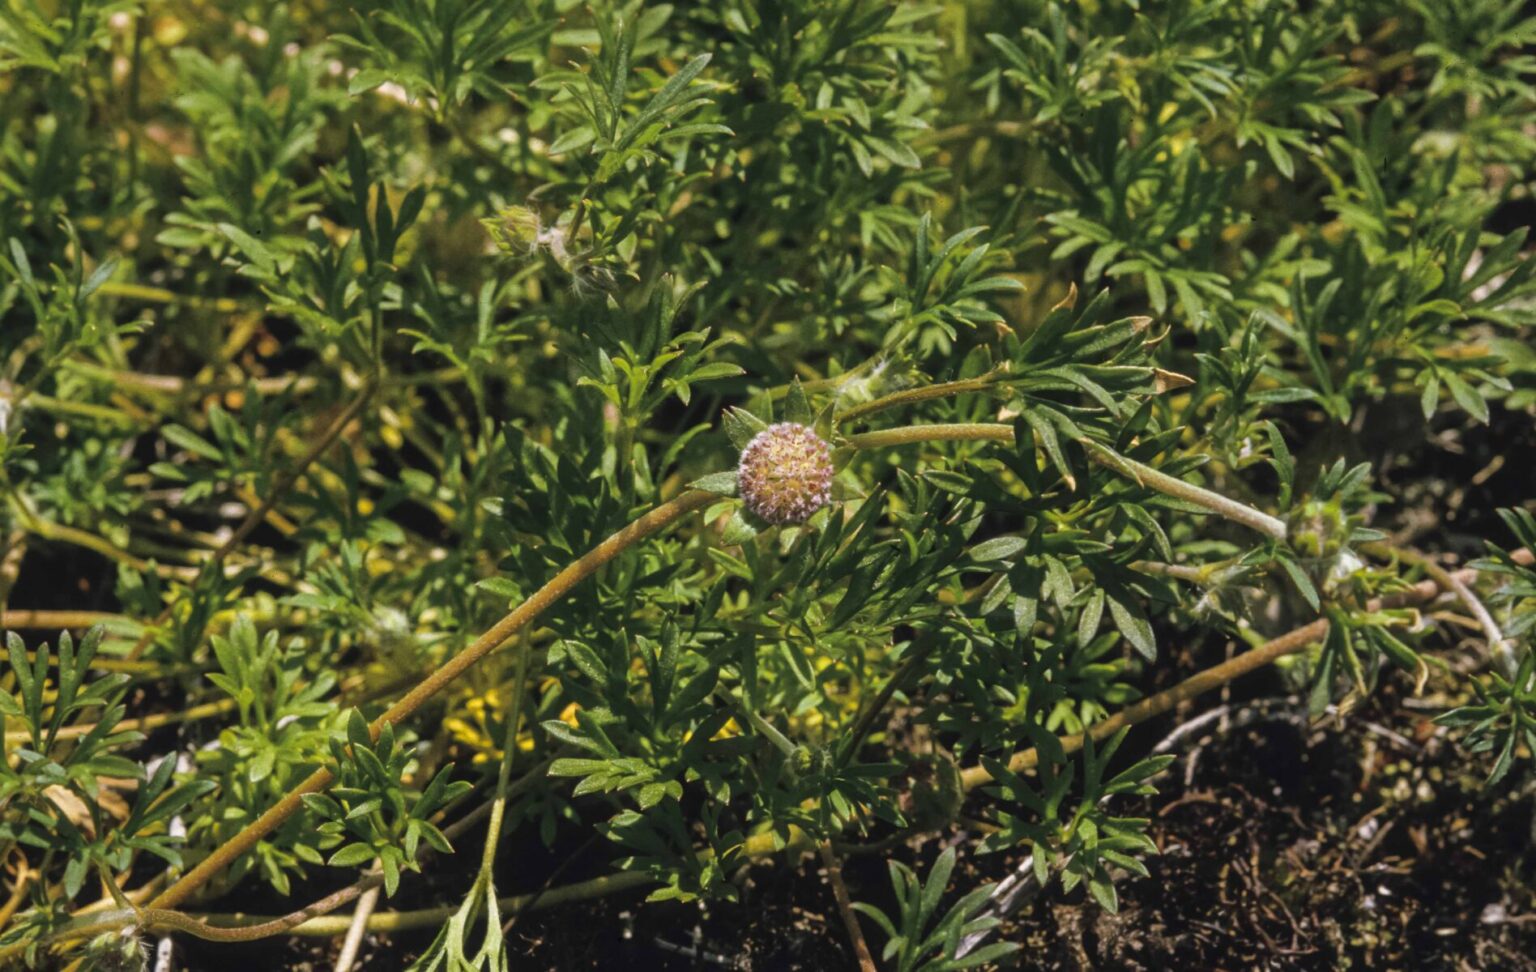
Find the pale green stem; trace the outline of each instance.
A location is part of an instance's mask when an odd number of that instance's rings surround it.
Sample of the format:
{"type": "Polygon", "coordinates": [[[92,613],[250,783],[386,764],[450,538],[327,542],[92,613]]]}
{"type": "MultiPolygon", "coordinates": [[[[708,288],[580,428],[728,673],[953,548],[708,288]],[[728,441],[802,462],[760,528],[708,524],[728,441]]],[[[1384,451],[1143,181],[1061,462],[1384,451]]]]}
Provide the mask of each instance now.
{"type": "MultiPolygon", "coordinates": [[[[1286,539],[1287,529],[1283,521],[1214,492],[1169,476],[1141,463],[1123,456],[1092,440],[1080,439],[1080,443],[1096,462],[1161,493],[1196,504],[1212,512],[1278,540],[1286,539]]],[[[849,436],[846,441],[856,448],[864,449],[905,445],[930,441],[993,441],[1011,444],[1016,440],[1012,426],[996,423],[963,423],[907,426],[849,436]]]]}

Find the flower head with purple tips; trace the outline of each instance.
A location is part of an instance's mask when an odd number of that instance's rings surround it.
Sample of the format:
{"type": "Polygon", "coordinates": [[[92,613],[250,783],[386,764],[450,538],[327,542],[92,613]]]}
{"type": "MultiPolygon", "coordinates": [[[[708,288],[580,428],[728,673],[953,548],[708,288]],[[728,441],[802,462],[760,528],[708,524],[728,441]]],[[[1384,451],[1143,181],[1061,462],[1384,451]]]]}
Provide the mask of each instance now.
{"type": "Polygon", "coordinates": [[[806,425],[785,422],[772,425],[755,436],[741,453],[738,471],[738,490],[748,510],[769,523],[784,525],[802,523],[830,501],[833,472],[831,446],[806,425]]]}

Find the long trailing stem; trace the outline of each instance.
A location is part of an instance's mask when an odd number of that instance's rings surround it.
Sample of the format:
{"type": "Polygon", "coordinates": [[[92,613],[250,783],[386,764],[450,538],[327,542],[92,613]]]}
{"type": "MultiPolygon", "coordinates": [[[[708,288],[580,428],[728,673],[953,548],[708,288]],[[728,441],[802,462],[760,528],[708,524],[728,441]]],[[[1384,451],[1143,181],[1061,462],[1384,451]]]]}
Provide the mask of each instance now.
{"type": "MultiPolygon", "coordinates": [[[[235,698],[225,698],[183,709],[120,720],[110,727],[112,732],[147,731],[171,725],[216,717],[233,711],[239,706],[235,698]]],[[[100,723],[83,723],[60,727],[54,734],[53,738],[60,741],[86,736],[101,730],[100,723]]],[[[398,679],[368,691],[355,698],[347,699],[345,704],[362,704],[394,693],[404,686],[398,679]]],[[[31,733],[25,730],[6,731],[3,736],[7,744],[24,743],[31,739],[31,733]]],[[[145,671],[143,667],[118,665],[103,666],[106,670],[140,672],[145,671]]],[[[29,657],[35,657],[35,653],[28,652],[29,657]]]]}
{"type": "MultiPolygon", "coordinates": [[[[375,867],[354,883],[286,915],[271,918],[242,915],[202,915],[177,912],[155,915],[141,909],[112,908],[110,898],[78,910],[73,921],[48,940],[52,942],[74,940],[102,930],[134,925],[149,931],[179,930],[204,939],[230,943],[248,942],[283,934],[310,935],[331,938],[347,930],[334,930],[338,921],[345,921],[349,929],[356,918],[322,918],[384,884],[383,872],[375,867]]],[[[444,836],[453,841],[489,815],[492,805],[486,802],[443,829],[444,836]]],[[[508,800],[541,779],[553,759],[534,765],[505,791],[508,800]]],[[[363,923],[367,931],[388,930],[389,917],[376,924],[370,915],[363,923]]],[[[131,900],[143,900],[147,895],[142,888],[126,895],[131,900]]],[[[0,950],[0,962],[12,956],[16,947],[0,950]]],[[[570,899],[562,888],[555,903],[570,899]]],[[[529,909],[541,907],[527,895],[529,909]]]]}
{"type": "MultiPolygon", "coordinates": [[[[277,919],[256,919],[239,913],[193,914],[167,909],[150,907],[139,909],[114,908],[95,912],[72,923],[53,941],[76,940],[124,927],[137,927],[147,932],[179,931],[205,940],[227,943],[245,943],[280,934],[308,937],[331,938],[346,934],[353,920],[351,915],[318,914],[306,920],[293,921],[299,912],[277,919]]],[[[537,910],[635,889],[652,882],[651,876],[643,872],[627,872],[605,876],[535,894],[499,897],[498,908],[504,911],[537,910]]],[[[365,923],[368,933],[393,932],[437,927],[457,912],[457,905],[406,912],[374,912],[365,923]]],[[[309,906],[306,911],[332,911],[362,894],[355,884],[309,906]]],[[[0,961],[15,956],[24,945],[0,949],[0,961]]],[[[369,887],[383,883],[381,875],[369,887]]]]}
{"type": "Polygon", "coordinates": [[[903,426],[890,429],[855,434],[847,437],[848,444],[859,449],[870,449],[902,446],[937,441],[990,441],[1013,445],[1015,438],[1012,426],[999,423],[958,423],[954,424],[927,424],[903,426]]]}
{"type": "Polygon", "coordinates": [[[107,612],[64,610],[0,610],[0,626],[8,630],[47,629],[84,629],[99,624],[107,624],[126,621],[126,616],[107,612]]]}
{"type": "Polygon", "coordinates": [[[1245,525],[1276,540],[1286,540],[1288,530],[1285,523],[1277,518],[1230,499],[1216,492],[1192,485],[1121,455],[1106,447],[1087,438],[1079,441],[1094,461],[1167,495],[1194,503],[1235,522],[1245,525]]]}
{"type": "MultiPolygon", "coordinates": [[[[569,565],[474,642],[436,670],[370,724],[370,733],[375,739],[385,726],[402,721],[596,571],[638,542],[669,527],[679,519],[718,500],[717,494],[691,489],[632,521],[569,565]]],[[[103,928],[134,924],[149,930],[178,930],[215,940],[246,941],[288,931],[309,919],[297,912],[258,929],[258,933],[231,937],[189,918],[174,909],[302,808],[302,796],[322,791],[335,780],[331,771],[319,768],[258,817],[142,908],[126,912],[111,909],[77,917],[68,930],[69,938],[83,937],[103,928]]],[[[354,899],[372,884],[367,880],[341,890],[304,910],[311,915],[324,914],[354,899]]],[[[388,930],[389,916],[376,914],[369,918],[369,930],[388,930]]],[[[0,948],[0,963],[15,957],[25,943],[0,948]]],[[[553,893],[538,899],[540,907],[567,899],[562,894],[553,893]]],[[[529,902],[511,897],[503,907],[515,911],[529,902]]],[[[592,886],[606,888],[625,881],[601,879],[592,886]]],[[[458,909],[450,908],[430,920],[438,923],[458,909]]],[[[345,934],[351,919],[343,919],[347,925],[327,935],[345,934]]]]}
{"type": "MultiPolygon", "coordinates": [[[[716,494],[693,489],[661,505],[621,529],[568,566],[466,648],[439,667],[374,721],[369,730],[375,739],[385,726],[397,723],[413,713],[472,666],[509,639],[569,591],[631,546],[671,525],[680,518],[717,500],[716,494]]],[[[184,901],[197,889],[256,845],[301,808],[303,795],[323,791],[335,779],[330,771],[321,767],[150,903],[152,908],[171,909],[184,901]]]]}
{"type": "MultiPolygon", "coordinates": [[[[1125,727],[1140,723],[1166,712],[1183,702],[1229,683],[1242,676],[1265,667],[1281,657],[1299,652],[1326,637],[1330,623],[1327,618],[1320,618],[1203,671],[1153,696],[1131,705],[1090,728],[1087,733],[1072,734],[1059,739],[1064,752],[1071,753],[1080,749],[1088,736],[1099,742],[1125,727]]],[[[1452,586],[1439,580],[1430,580],[1385,597],[1372,599],[1365,608],[1370,611],[1421,603],[1431,600],[1452,586]]],[[[1031,748],[1014,754],[1007,764],[1010,771],[1019,772],[1037,766],[1039,757],[1038,749],[1031,748]]],[[[979,766],[962,771],[962,783],[967,791],[992,781],[991,774],[979,766]]],[[[1444,580],[1465,583],[1460,577],[1447,573],[1444,580]]]]}
{"type": "Polygon", "coordinates": [[[966,393],[983,391],[991,387],[1000,378],[1000,373],[994,372],[974,378],[925,385],[895,392],[849,408],[838,415],[835,420],[839,425],[853,421],[884,410],[966,393]]]}
{"type": "MultiPolygon", "coordinates": [[[[83,914],[55,939],[76,939],[127,925],[137,925],[148,931],[180,931],[213,941],[245,942],[282,933],[313,937],[332,937],[345,934],[352,922],[351,916],[325,916],[383,880],[376,871],[355,884],[282,918],[263,918],[234,914],[198,915],[152,908],[139,910],[107,909],[83,914]]],[[[1196,675],[1111,717],[1089,730],[1095,740],[1168,711],[1180,703],[1261,668],[1286,655],[1298,652],[1326,636],[1328,620],[1320,619],[1196,675]]],[[[650,877],[640,872],[621,872],[535,894],[500,898],[497,905],[506,911],[535,910],[631,890],[650,884],[650,877]]],[[[368,932],[388,932],[434,927],[453,915],[457,908],[445,907],[415,911],[374,913],[366,922],[368,932]]],[[[784,849],[807,850],[811,845],[803,831],[794,827],[787,842],[775,833],[755,835],[745,840],[740,853],[743,858],[766,858],[784,849]]],[[[1369,609],[1424,603],[1447,589],[1441,583],[1431,580],[1370,603],[1369,609]]],[[[993,781],[990,774],[978,767],[962,772],[963,787],[969,791],[993,781]]],[[[1038,752],[1026,749],[1010,758],[1010,770],[1021,771],[1038,764],[1038,752]]],[[[1076,733],[1059,740],[1068,753],[1081,748],[1085,736],[1076,733]]],[[[0,950],[0,960],[13,956],[22,945],[0,950]]],[[[537,776],[537,769],[518,782],[537,776]]]]}
{"type": "Polygon", "coordinates": [[[109,280],[99,284],[98,291],[106,295],[152,303],[173,304],[209,309],[222,313],[231,313],[241,310],[241,303],[231,298],[206,298],[199,296],[180,294],[162,288],[118,281],[109,280]]]}
{"type": "MultiPolygon", "coordinates": [[[[1235,522],[1245,525],[1274,539],[1285,539],[1288,531],[1283,521],[1217,493],[1167,475],[1118,453],[1090,439],[1079,439],[1089,457],[1103,466],[1164,494],[1193,503],[1235,522]]],[[[1013,426],[998,423],[962,423],[954,424],[913,425],[848,436],[849,445],[863,449],[899,446],[936,441],[992,441],[1009,444],[1016,442],[1013,426]]]]}
{"type": "MultiPolygon", "coordinates": [[[[1099,742],[1127,726],[1138,724],[1170,710],[1182,702],[1229,683],[1239,677],[1264,667],[1281,657],[1298,652],[1326,637],[1330,621],[1321,618],[1258,647],[1198,673],[1170,688],[1130,706],[1092,726],[1086,733],[1071,734],[1060,738],[1061,750],[1069,755],[1081,749],[1087,737],[1099,742]]],[[[1014,754],[1008,761],[1008,769],[1015,773],[1036,767],[1039,759],[1039,749],[1031,748],[1014,754]]],[[[985,768],[978,766],[964,770],[961,775],[963,787],[968,791],[992,781],[993,777],[985,768]]]]}
{"type": "Polygon", "coordinates": [[[45,540],[70,544],[84,548],[138,572],[154,572],[163,577],[171,577],[183,572],[171,568],[157,567],[125,550],[105,538],[85,530],[63,524],[55,523],[37,515],[26,506],[18,495],[13,494],[11,505],[16,522],[27,531],[45,540]]]}
{"type": "MultiPolygon", "coordinates": [[[[180,723],[215,717],[234,711],[237,707],[235,698],[228,698],[180,710],[121,720],[112,726],[112,732],[145,731],[180,723]]],[[[61,740],[81,737],[99,729],[96,722],[78,725],[61,727],[55,734],[54,738],[61,740]]],[[[7,744],[25,743],[32,738],[30,732],[24,730],[6,731],[5,738],[7,744]]]]}

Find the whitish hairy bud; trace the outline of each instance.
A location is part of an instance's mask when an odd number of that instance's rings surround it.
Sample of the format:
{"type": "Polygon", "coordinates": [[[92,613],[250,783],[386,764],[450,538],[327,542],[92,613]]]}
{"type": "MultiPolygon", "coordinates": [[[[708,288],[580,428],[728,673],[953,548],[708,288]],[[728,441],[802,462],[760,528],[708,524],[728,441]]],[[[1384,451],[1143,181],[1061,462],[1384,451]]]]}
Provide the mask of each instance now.
{"type": "Polygon", "coordinates": [[[144,972],[148,967],[148,953],[132,929],[126,928],[119,931],[105,932],[94,939],[86,946],[85,953],[88,968],[101,972],[144,972]]]}
{"type": "Polygon", "coordinates": [[[742,451],[738,472],[738,489],[747,509],[767,522],[775,524],[800,524],[830,501],[833,474],[831,447],[808,427],[793,423],[777,423],[757,434],[742,451]]]}

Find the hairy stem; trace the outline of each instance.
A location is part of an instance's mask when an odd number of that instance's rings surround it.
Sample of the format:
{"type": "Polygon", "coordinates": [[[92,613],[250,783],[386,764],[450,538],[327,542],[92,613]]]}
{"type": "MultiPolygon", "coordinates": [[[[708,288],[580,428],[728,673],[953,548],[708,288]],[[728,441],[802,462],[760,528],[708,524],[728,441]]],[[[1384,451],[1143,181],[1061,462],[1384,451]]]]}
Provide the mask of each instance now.
{"type": "Polygon", "coordinates": [[[1188,483],[1121,455],[1102,445],[1087,439],[1081,439],[1081,443],[1093,459],[1104,466],[1167,495],[1191,502],[1233,521],[1247,526],[1276,540],[1284,540],[1287,536],[1287,527],[1283,521],[1212,491],[1188,483]]]}
{"type": "Polygon", "coordinates": [[[837,416],[835,422],[840,425],[888,409],[966,393],[984,391],[995,383],[998,377],[995,373],[974,378],[926,385],[900,391],[851,407],[837,416]]]}
{"type": "Polygon", "coordinates": [[[817,846],[829,881],[832,886],[838,909],[852,944],[861,972],[878,972],[852,906],[851,899],[841,873],[841,865],[829,841],[823,841],[817,846]]]}
{"type": "MultiPolygon", "coordinates": [[[[1185,500],[1276,539],[1286,539],[1286,525],[1278,519],[1214,492],[1169,476],[1088,439],[1079,440],[1091,458],[1106,467],[1166,495],[1185,500]]],[[[1011,444],[1016,440],[1012,426],[998,423],[965,423],[955,424],[914,425],[848,436],[848,444],[861,449],[898,446],[933,441],[993,441],[1011,444]]]]}
{"type": "Polygon", "coordinates": [[[0,626],[7,630],[50,629],[86,629],[98,624],[128,621],[126,616],[107,612],[64,610],[0,610],[0,626]]]}
{"type": "MultiPolygon", "coordinates": [[[[1224,685],[1243,675],[1264,667],[1281,657],[1298,652],[1325,637],[1329,628],[1328,619],[1320,619],[1222,663],[1202,671],[1166,690],[1129,706],[1112,716],[1092,726],[1087,732],[1060,737],[1062,751],[1070,755],[1082,748],[1086,738],[1101,741],[1125,727],[1145,721],[1170,710],[1182,702],[1224,685]]],[[[1039,750],[1032,748],[1014,754],[1008,761],[1008,769],[1015,773],[1036,767],[1039,759],[1039,750]]],[[[968,791],[993,781],[993,777],[985,768],[978,766],[962,771],[962,785],[968,791]]]]}
{"type": "Polygon", "coordinates": [[[1487,638],[1490,652],[1502,675],[1512,682],[1518,674],[1519,662],[1512,646],[1486,607],[1466,583],[1427,556],[1411,549],[1395,547],[1382,543],[1371,543],[1361,546],[1362,551],[1386,560],[1399,559],[1419,567],[1441,586],[1454,593],[1476,620],[1487,638]]]}
{"type": "MultiPolygon", "coordinates": [[[[422,705],[605,564],[635,544],[671,525],[682,517],[719,499],[714,493],[696,490],[686,492],[635,520],[573,562],[469,646],[450,659],[376,719],[369,729],[375,739],[385,725],[396,724],[418,710],[422,705]]],[[[301,809],[303,795],[323,791],[335,779],[329,770],[322,768],[315,772],[150,903],[152,908],[172,909],[301,809]]]]}

